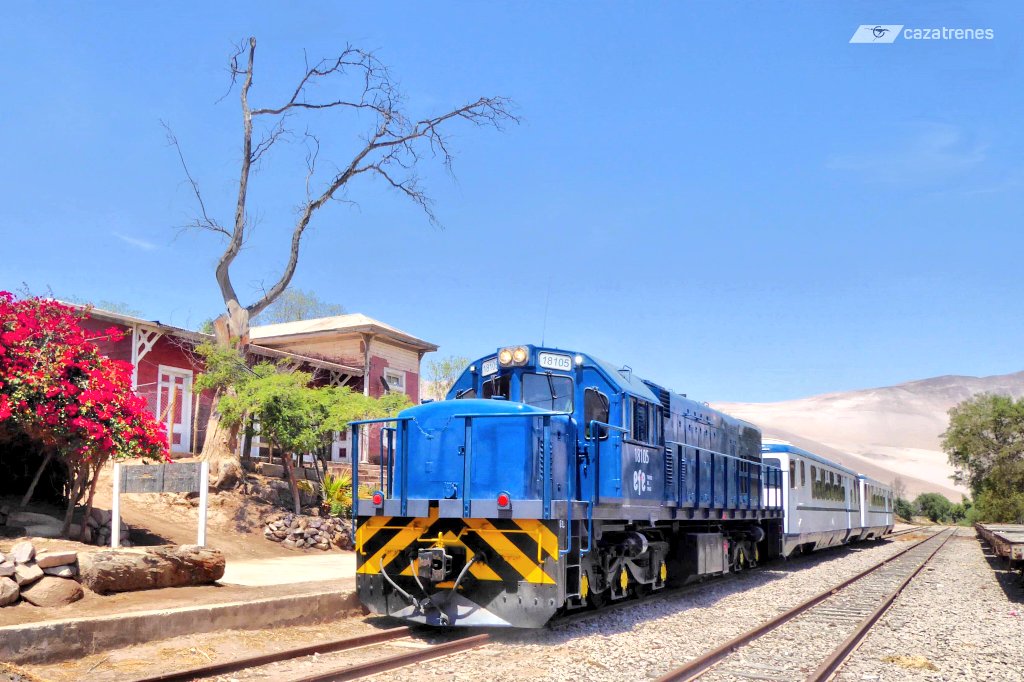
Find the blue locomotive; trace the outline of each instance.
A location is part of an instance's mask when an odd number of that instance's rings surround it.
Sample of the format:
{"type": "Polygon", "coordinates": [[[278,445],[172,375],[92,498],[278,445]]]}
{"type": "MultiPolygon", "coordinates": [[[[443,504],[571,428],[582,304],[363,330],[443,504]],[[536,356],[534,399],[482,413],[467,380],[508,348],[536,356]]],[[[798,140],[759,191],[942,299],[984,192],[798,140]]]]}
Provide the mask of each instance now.
{"type": "MultiPolygon", "coordinates": [[[[606,603],[709,575],[738,570],[780,552],[783,509],[781,468],[763,462],[759,429],[593,357],[576,352],[527,345],[502,348],[472,363],[453,385],[446,399],[409,408],[393,419],[353,423],[357,448],[359,427],[381,422],[382,486],[370,499],[358,499],[354,515],[358,595],[370,612],[436,625],[541,626],[557,613],[606,603]]],[[[354,486],[358,487],[358,467],[353,467],[354,486]]]]}

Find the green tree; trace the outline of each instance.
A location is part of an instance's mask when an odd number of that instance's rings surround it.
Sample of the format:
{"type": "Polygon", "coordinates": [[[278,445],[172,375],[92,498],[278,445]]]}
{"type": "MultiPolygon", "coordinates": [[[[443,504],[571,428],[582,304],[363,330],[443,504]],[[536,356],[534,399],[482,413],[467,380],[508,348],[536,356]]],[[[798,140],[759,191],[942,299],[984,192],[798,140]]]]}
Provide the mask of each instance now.
{"type": "Polygon", "coordinates": [[[915,513],[914,505],[904,497],[897,497],[894,504],[894,511],[896,515],[910,522],[915,513]]]}
{"type": "Polygon", "coordinates": [[[914,507],[920,514],[926,516],[934,523],[944,522],[949,520],[951,516],[952,504],[947,498],[938,493],[921,493],[914,501],[914,507]]]}
{"type": "Polygon", "coordinates": [[[296,513],[300,513],[300,499],[292,457],[314,451],[330,443],[334,432],[343,431],[353,420],[391,416],[412,404],[404,394],[392,395],[377,399],[354,392],[348,387],[310,387],[311,375],[305,372],[280,370],[273,364],[261,363],[249,370],[240,371],[230,357],[231,350],[212,344],[213,349],[209,356],[215,358],[210,376],[196,385],[232,386],[233,390],[220,399],[221,423],[227,426],[239,426],[257,421],[261,438],[280,454],[287,474],[296,513]]]}
{"type": "Polygon", "coordinates": [[[428,395],[435,400],[443,400],[452,386],[459,376],[466,368],[470,362],[467,358],[459,356],[450,356],[437,360],[431,360],[427,364],[428,395]]]}
{"type": "Polygon", "coordinates": [[[955,480],[970,487],[974,503],[972,517],[985,521],[1019,523],[1024,522],[1024,398],[1017,400],[1006,396],[981,394],[959,404],[950,410],[950,424],[943,436],[942,446],[955,470],[955,480]]]}
{"type": "Polygon", "coordinates": [[[328,317],[344,314],[346,309],[340,304],[330,303],[321,300],[315,292],[289,287],[262,312],[252,320],[256,324],[265,325],[328,317]]]}

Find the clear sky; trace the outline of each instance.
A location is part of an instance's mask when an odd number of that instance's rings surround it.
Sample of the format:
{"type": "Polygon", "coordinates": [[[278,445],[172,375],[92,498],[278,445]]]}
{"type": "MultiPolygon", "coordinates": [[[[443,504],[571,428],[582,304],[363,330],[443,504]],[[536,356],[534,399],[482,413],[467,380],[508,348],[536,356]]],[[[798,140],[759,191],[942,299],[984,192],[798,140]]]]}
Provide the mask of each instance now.
{"type": "MultiPolygon", "coordinates": [[[[948,374],[994,375],[1024,369],[1024,297],[1022,291],[1024,160],[1023,13],[1018,2],[769,3],[477,3],[22,3],[6,5],[0,32],[0,286],[123,302],[163,322],[192,327],[222,310],[212,270],[223,246],[210,235],[177,234],[196,208],[159,121],[172,124],[213,213],[231,221],[241,132],[237,91],[223,101],[231,43],[252,34],[258,38],[255,106],[281,103],[303,69],[303,49],[311,58],[335,54],[347,43],[376,50],[402,82],[411,114],[436,113],[484,94],[511,96],[524,122],[504,133],[455,126],[455,179],[429,160],[421,170],[445,229],[433,228],[417,208],[374,181],[355,183],[348,196],[359,206],[336,204],[320,214],[305,242],[295,284],[441,345],[442,353],[479,356],[503,344],[541,341],[547,300],[546,342],[631,365],[637,373],[703,400],[768,401],[948,374]],[[857,26],[868,22],[913,27],[992,28],[993,40],[848,44],[857,26]]],[[[251,207],[260,222],[234,277],[245,302],[277,277],[302,186],[303,147],[291,144],[271,154],[253,183],[251,207]]],[[[368,121],[332,113],[294,121],[325,138],[324,157],[343,164],[368,121]]]]}

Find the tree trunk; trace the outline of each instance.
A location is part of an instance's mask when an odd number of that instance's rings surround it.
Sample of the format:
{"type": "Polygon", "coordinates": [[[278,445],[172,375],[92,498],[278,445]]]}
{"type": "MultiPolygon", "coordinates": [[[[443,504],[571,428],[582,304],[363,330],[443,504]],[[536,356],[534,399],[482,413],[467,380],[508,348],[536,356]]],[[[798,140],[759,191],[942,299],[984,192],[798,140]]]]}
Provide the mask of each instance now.
{"type": "MultiPolygon", "coordinates": [[[[100,469],[102,468],[103,464],[97,464],[93,473],[92,480],[89,489],[89,493],[87,499],[86,508],[81,525],[80,535],[79,539],[85,542],[85,534],[87,526],[86,522],[89,518],[93,508],[93,501],[99,478],[100,469]]],[[[118,523],[119,519],[113,521],[113,523],[118,523]]]]}
{"type": "Polygon", "coordinates": [[[232,489],[240,483],[242,478],[242,469],[238,449],[238,439],[239,425],[222,427],[219,413],[217,409],[221,396],[221,391],[216,391],[213,397],[206,429],[206,434],[201,455],[201,459],[209,461],[212,472],[216,475],[215,486],[219,489],[232,489]]]}
{"type": "Polygon", "coordinates": [[[78,553],[80,582],[99,594],[212,583],[224,576],[225,558],[219,550],[191,545],[178,546],[151,548],[144,553],[113,550],[78,553]]]}
{"type": "MultiPolygon", "coordinates": [[[[219,489],[232,489],[242,481],[244,475],[238,448],[238,437],[241,423],[222,428],[218,407],[222,395],[219,389],[213,397],[207,422],[205,438],[201,458],[209,462],[211,467],[211,472],[217,474],[214,485],[219,489]]],[[[229,313],[217,318],[214,323],[216,341],[218,345],[226,347],[234,345],[243,349],[248,342],[249,326],[248,313],[234,301],[228,301],[227,306],[229,313]]]]}
{"type": "Polygon", "coordinates": [[[282,452],[281,456],[288,478],[289,486],[293,497],[294,509],[294,514],[301,514],[301,502],[294,471],[294,466],[292,460],[292,455],[289,453],[282,452]]]}
{"type": "Polygon", "coordinates": [[[84,490],[85,483],[88,476],[88,469],[87,465],[80,465],[76,467],[69,466],[70,482],[68,506],[66,512],[61,532],[61,536],[67,536],[72,520],[74,510],[84,490]]]}
{"type": "Polygon", "coordinates": [[[51,460],[53,456],[52,450],[47,450],[47,452],[42,463],[33,478],[31,483],[22,500],[21,505],[22,509],[27,506],[42,475],[45,469],[51,460]]]}

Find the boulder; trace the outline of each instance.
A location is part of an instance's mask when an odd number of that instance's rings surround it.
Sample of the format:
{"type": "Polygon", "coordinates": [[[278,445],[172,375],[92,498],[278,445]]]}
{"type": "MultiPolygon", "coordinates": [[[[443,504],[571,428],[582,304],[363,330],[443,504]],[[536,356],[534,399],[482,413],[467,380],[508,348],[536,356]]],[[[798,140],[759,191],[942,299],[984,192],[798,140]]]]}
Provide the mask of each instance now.
{"type": "Polygon", "coordinates": [[[34,558],[36,550],[33,544],[27,541],[15,543],[10,552],[10,556],[14,559],[15,563],[22,564],[27,564],[34,558]]]}
{"type": "Polygon", "coordinates": [[[0,577],[0,607],[6,606],[15,603],[19,597],[20,589],[17,583],[13,580],[7,577],[0,577]]]}
{"type": "Polygon", "coordinates": [[[56,551],[51,552],[43,552],[36,556],[36,564],[41,568],[48,568],[73,564],[77,561],[77,553],[73,551],[66,551],[62,552],[56,551]]]}
{"type": "Polygon", "coordinates": [[[112,517],[112,511],[94,508],[91,511],[91,517],[96,521],[99,526],[108,525],[110,524],[112,517]]]}
{"type": "Polygon", "coordinates": [[[101,594],[212,583],[224,576],[225,558],[219,550],[191,545],[148,548],[145,553],[113,550],[78,553],[80,581],[95,592],[101,594]]]}
{"type": "Polygon", "coordinates": [[[15,564],[10,561],[0,561],[0,577],[10,577],[14,575],[15,571],[15,564]]]}
{"type": "Polygon", "coordinates": [[[26,586],[38,580],[43,577],[43,569],[34,564],[16,564],[14,578],[19,586],[26,586]]]}
{"type": "Polygon", "coordinates": [[[22,589],[21,596],[24,600],[36,606],[43,607],[53,607],[67,605],[83,598],[84,592],[81,586],[75,581],[49,576],[45,576],[29,587],[22,589]]]}
{"type": "Polygon", "coordinates": [[[77,567],[73,565],[64,565],[59,566],[43,568],[43,573],[49,576],[53,576],[61,578],[73,578],[77,576],[78,572],[77,567]]]}

